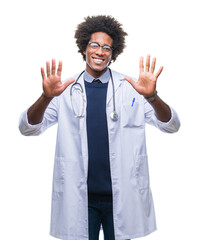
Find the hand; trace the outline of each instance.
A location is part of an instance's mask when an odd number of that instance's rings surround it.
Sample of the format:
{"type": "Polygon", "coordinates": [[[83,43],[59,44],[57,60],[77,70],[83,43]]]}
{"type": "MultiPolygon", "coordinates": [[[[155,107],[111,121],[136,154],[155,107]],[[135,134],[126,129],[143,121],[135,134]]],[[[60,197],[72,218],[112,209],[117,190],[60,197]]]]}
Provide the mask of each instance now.
{"type": "Polygon", "coordinates": [[[146,59],[146,63],[145,70],[144,72],[143,57],[140,58],[140,63],[139,67],[140,69],[140,73],[139,78],[137,82],[133,81],[130,77],[125,77],[125,81],[126,79],[135,89],[135,90],[146,98],[152,97],[154,94],[156,88],[156,84],[157,80],[163,69],[163,67],[162,65],[156,74],[154,74],[154,73],[156,62],[156,58],[153,58],[152,63],[150,68],[150,55],[148,55],[146,59]]]}
{"type": "Polygon", "coordinates": [[[52,98],[56,96],[59,96],[71,83],[75,81],[76,80],[72,78],[67,81],[64,83],[61,82],[62,63],[60,60],[59,63],[56,74],[56,63],[54,58],[52,61],[52,67],[50,70],[50,62],[46,62],[46,68],[47,78],[44,71],[44,68],[41,68],[41,73],[43,81],[43,89],[44,93],[43,94],[48,98],[52,98]]]}

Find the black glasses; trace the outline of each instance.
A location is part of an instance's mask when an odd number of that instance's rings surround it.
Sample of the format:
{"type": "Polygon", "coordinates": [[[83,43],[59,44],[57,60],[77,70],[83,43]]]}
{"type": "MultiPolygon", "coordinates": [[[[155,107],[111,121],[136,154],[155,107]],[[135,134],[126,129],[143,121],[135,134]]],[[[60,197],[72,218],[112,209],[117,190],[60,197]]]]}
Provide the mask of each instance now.
{"type": "Polygon", "coordinates": [[[100,44],[96,42],[90,42],[88,43],[91,49],[96,50],[98,50],[101,46],[102,48],[102,50],[107,53],[111,53],[113,49],[112,47],[108,45],[104,45],[102,47],[100,44]]]}

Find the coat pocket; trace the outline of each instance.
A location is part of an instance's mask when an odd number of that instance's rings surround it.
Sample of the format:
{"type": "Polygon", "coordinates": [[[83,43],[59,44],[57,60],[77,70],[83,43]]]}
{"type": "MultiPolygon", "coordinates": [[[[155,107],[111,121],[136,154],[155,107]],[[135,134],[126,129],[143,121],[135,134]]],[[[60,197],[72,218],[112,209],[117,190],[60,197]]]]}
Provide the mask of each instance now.
{"type": "Polygon", "coordinates": [[[138,155],[135,160],[135,174],[137,186],[141,192],[146,189],[149,189],[149,176],[148,163],[148,159],[147,155],[138,155]]]}
{"type": "Polygon", "coordinates": [[[65,173],[65,166],[63,158],[55,158],[54,168],[53,185],[53,191],[56,192],[62,192],[64,191],[65,173]]]}
{"type": "Polygon", "coordinates": [[[135,127],[139,127],[144,125],[144,111],[141,104],[137,102],[135,102],[132,107],[132,105],[128,104],[124,104],[122,107],[122,123],[123,127],[127,128],[128,127],[130,128],[135,127]]]}

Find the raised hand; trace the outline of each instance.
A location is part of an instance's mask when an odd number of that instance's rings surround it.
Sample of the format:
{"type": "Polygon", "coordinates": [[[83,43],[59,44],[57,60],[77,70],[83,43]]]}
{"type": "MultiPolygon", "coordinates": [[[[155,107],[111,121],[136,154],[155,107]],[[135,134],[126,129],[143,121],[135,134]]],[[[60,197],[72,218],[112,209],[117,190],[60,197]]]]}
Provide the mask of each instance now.
{"type": "Polygon", "coordinates": [[[46,62],[46,69],[47,77],[46,75],[43,66],[41,69],[41,73],[43,81],[43,93],[46,97],[51,98],[56,97],[54,96],[59,96],[71,83],[75,81],[76,80],[72,78],[67,81],[64,83],[61,82],[62,63],[60,60],[58,65],[57,72],[56,71],[56,62],[54,58],[52,61],[52,66],[50,69],[50,62],[46,62]]]}
{"type": "Polygon", "coordinates": [[[156,84],[157,80],[163,69],[163,67],[162,65],[156,74],[154,74],[154,73],[156,62],[156,58],[153,58],[152,63],[150,68],[150,55],[148,55],[146,59],[146,62],[145,69],[144,71],[143,57],[140,58],[140,66],[139,64],[140,71],[139,78],[137,82],[136,82],[129,77],[125,77],[125,81],[126,80],[134,87],[136,91],[142,95],[147,98],[152,97],[156,88],[156,84]]]}

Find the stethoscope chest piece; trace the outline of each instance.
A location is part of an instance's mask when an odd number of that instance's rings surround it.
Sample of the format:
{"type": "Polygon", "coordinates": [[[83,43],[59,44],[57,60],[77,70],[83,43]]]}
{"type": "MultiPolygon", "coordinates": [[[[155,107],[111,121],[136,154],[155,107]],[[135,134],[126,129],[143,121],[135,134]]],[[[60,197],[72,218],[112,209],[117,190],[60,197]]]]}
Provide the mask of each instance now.
{"type": "Polygon", "coordinates": [[[116,112],[112,112],[110,115],[110,117],[113,121],[117,121],[118,119],[118,114],[116,112]]]}

